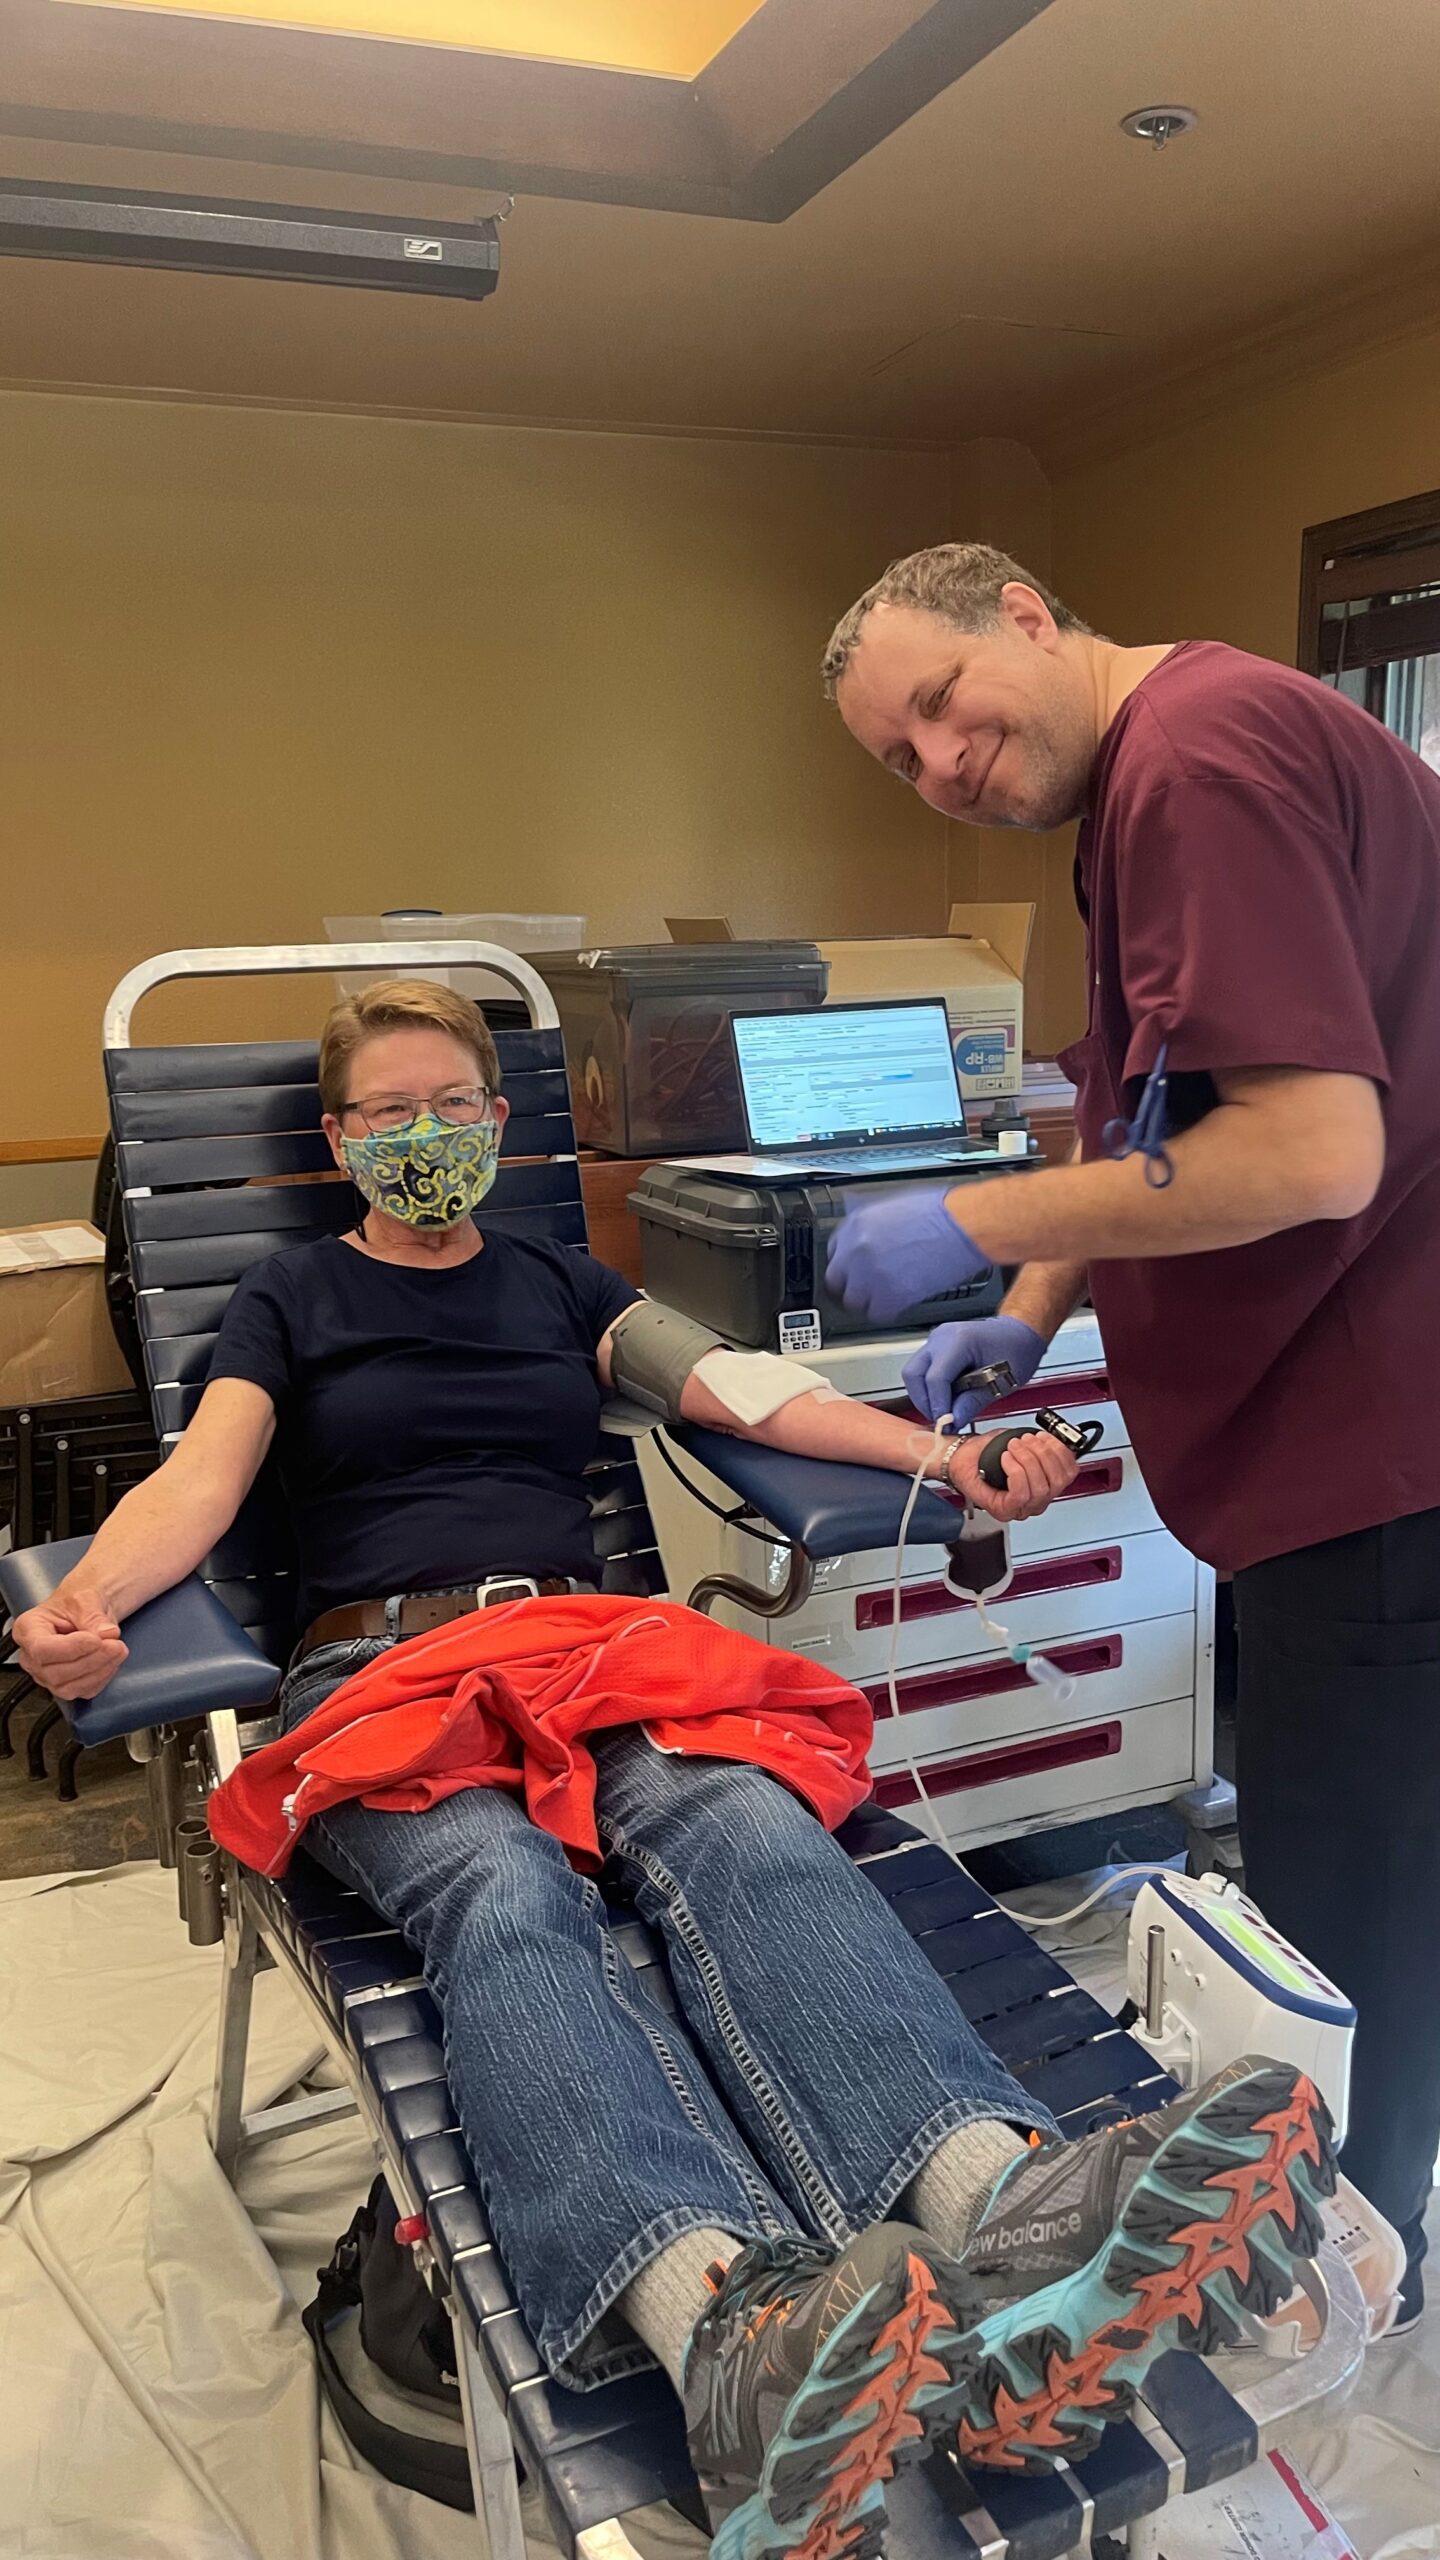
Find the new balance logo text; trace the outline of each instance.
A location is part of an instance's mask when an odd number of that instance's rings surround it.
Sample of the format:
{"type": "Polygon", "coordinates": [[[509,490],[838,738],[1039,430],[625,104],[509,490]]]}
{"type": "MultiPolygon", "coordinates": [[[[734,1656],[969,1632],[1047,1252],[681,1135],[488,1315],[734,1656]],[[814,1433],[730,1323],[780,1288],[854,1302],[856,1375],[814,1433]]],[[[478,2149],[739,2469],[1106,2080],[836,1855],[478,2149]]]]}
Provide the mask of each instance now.
{"type": "Polygon", "coordinates": [[[974,2244],[974,2253],[979,2256],[1002,2254],[1026,2247],[1048,2245],[1076,2235],[1081,2228],[1082,2216],[1078,2209],[1066,2214],[1048,2218],[1038,2218],[1016,2226],[998,2226],[982,2233],[974,2244]]]}

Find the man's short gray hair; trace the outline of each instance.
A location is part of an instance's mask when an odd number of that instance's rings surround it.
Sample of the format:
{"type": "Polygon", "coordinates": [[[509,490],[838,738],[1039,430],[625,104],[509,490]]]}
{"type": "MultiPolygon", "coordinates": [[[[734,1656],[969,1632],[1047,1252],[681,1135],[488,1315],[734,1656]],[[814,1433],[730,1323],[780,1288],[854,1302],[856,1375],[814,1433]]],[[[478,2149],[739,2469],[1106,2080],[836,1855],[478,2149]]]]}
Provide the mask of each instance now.
{"type": "Polygon", "coordinates": [[[866,619],[878,604],[902,605],[927,611],[957,629],[970,633],[995,629],[1001,618],[1001,593],[1013,581],[1031,588],[1045,602],[1061,632],[1088,634],[1091,628],[1039,579],[1004,552],[981,543],[949,543],[924,550],[893,562],[842,618],[831,637],[821,666],[826,697],[832,699],[862,637],[866,619]]]}

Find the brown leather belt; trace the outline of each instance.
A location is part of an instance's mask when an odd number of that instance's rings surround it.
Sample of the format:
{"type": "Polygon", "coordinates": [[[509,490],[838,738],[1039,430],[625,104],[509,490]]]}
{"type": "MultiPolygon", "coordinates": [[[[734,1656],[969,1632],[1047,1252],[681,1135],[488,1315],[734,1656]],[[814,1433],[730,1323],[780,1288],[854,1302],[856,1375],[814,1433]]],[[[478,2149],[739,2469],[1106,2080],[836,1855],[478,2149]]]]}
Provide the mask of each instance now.
{"type": "Polygon", "coordinates": [[[497,1576],[457,1591],[403,1595],[394,1600],[376,1599],[347,1604],[323,1613],[308,1627],[292,1658],[292,1669],[321,1646],[366,1638],[406,1638],[427,1632],[481,1609],[504,1605],[523,1598],[561,1596],[593,1588],[568,1577],[497,1576]]]}

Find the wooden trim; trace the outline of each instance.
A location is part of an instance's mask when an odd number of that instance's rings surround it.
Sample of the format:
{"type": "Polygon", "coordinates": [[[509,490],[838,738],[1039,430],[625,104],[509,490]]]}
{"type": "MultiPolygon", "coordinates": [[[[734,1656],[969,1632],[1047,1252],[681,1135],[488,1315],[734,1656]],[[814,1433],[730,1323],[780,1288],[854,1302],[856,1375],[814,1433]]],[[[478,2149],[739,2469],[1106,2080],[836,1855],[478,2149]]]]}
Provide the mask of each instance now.
{"type": "Polygon", "coordinates": [[[930,10],[931,0],[784,0],[784,6],[764,5],[737,32],[697,77],[694,88],[739,168],[751,168],[872,64],[930,10]]]}
{"type": "Polygon", "coordinates": [[[1313,539],[1321,553],[1344,553],[1377,548],[1383,544],[1433,533],[1440,524],[1440,488],[1314,525],[1306,529],[1306,540],[1313,539]]]}
{"type": "Polygon", "coordinates": [[[1327,555],[1331,565],[1321,565],[1316,580],[1321,607],[1341,601],[1362,601],[1417,586],[1440,583],[1440,539],[1420,540],[1399,550],[1389,548],[1364,550],[1340,555],[1327,555]]]}
{"type": "Polygon", "coordinates": [[[34,1164],[90,1161],[98,1158],[104,1143],[102,1136],[0,1141],[0,1167],[34,1164]]]}
{"type": "MultiPolygon", "coordinates": [[[[1426,562],[1440,526],[1440,490],[1433,490],[1306,528],[1302,537],[1296,663],[1301,670],[1319,676],[1322,672],[1322,608],[1325,601],[1357,600],[1366,594],[1390,592],[1405,582],[1408,550],[1414,550],[1426,562]],[[1374,581],[1356,591],[1348,582],[1348,564],[1342,575],[1347,583],[1333,583],[1348,555],[1379,555],[1383,548],[1386,557],[1373,557],[1374,581]],[[1395,572],[1388,586],[1385,573],[1395,572]],[[1327,559],[1336,565],[1327,571],[1327,559]]],[[[1423,567],[1418,583],[1428,582],[1423,567]]]]}
{"type": "Polygon", "coordinates": [[[17,134],[424,180],[666,206],[675,196],[693,210],[726,210],[731,173],[717,139],[685,82],[435,47],[111,8],[52,7],[47,0],[0,0],[0,129],[17,134]]]}
{"type": "Polygon", "coordinates": [[[714,116],[740,162],[735,210],[752,219],[782,222],[1048,7],[1051,0],[934,0],[917,10],[912,0],[787,0],[783,9],[770,0],[699,77],[696,95],[714,116]],[[862,22],[867,30],[862,47],[855,40],[862,22]]]}
{"type": "Polygon", "coordinates": [[[0,0],[0,132],[24,136],[572,198],[768,221],[781,220],[1048,6],[1051,0],[769,0],[695,82],[448,48],[105,7],[54,7],[49,0],[0,0]]]}
{"type": "Polygon", "coordinates": [[[1371,611],[1345,620],[1321,621],[1319,629],[1319,658],[1321,671],[1328,676],[1336,673],[1343,662],[1345,668],[1382,667],[1393,662],[1440,653],[1440,597],[1406,604],[1375,606],[1371,611]]]}

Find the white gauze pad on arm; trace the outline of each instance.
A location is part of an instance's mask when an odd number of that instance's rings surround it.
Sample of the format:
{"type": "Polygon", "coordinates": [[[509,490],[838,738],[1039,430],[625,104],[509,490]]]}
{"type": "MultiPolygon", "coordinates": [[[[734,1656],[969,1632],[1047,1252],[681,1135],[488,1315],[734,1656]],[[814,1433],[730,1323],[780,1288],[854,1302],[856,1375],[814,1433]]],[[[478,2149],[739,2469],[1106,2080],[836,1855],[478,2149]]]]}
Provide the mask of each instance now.
{"type": "Polygon", "coordinates": [[[706,1354],[691,1372],[741,1425],[757,1427],[795,1399],[819,1391],[835,1397],[838,1393],[824,1376],[794,1361],[769,1352],[739,1352],[724,1347],[706,1354]]]}

